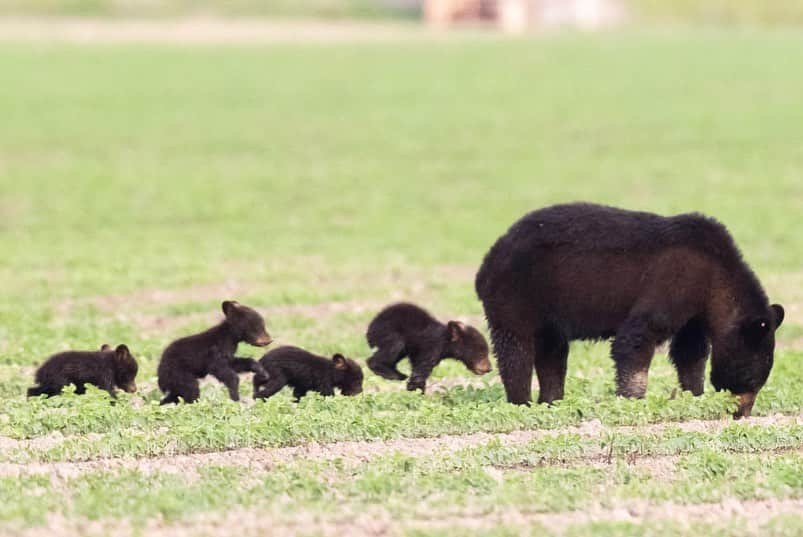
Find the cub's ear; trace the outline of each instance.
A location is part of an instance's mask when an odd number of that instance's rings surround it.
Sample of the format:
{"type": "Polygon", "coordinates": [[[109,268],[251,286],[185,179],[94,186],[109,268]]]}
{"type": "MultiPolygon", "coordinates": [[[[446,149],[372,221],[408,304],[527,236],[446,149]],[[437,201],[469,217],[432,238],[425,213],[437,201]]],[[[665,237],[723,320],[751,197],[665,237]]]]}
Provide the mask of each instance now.
{"type": "Polygon", "coordinates": [[[783,307],[779,304],[774,304],[770,306],[775,318],[775,327],[776,329],[781,326],[785,316],[785,312],[783,307]]]}
{"type": "Polygon", "coordinates": [[[332,360],[334,364],[336,369],[344,370],[348,368],[347,367],[346,358],[342,355],[338,353],[333,355],[332,360]]]}
{"type": "Polygon", "coordinates": [[[238,301],[229,300],[222,302],[221,306],[224,314],[228,317],[239,305],[238,301]]]}
{"type": "Polygon", "coordinates": [[[770,322],[766,319],[760,318],[747,322],[742,328],[742,332],[748,344],[754,346],[758,346],[764,339],[770,331],[770,322]]]}
{"type": "Polygon", "coordinates": [[[121,344],[115,349],[115,353],[116,357],[121,359],[124,358],[131,356],[129,350],[127,346],[123,344],[121,344]]]}
{"type": "Polygon", "coordinates": [[[466,325],[459,321],[449,321],[447,325],[449,332],[451,341],[454,342],[458,341],[466,331],[466,325]]]}
{"type": "Polygon", "coordinates": [[[101,352],[105,352],[113,350],[112,349],[112,347],[108,344],[105,343],[101,345],[100,350],[101,352]]]}

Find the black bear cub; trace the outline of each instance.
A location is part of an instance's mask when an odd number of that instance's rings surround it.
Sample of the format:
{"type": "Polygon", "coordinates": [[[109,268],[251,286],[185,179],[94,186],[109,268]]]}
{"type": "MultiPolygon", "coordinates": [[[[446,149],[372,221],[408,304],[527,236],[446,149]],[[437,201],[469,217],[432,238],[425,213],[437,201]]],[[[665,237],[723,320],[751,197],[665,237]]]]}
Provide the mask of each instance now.
{"type": "Polygon", "coordinates": [[[255,375],[253,380],[254,386],[254,398],[264,399],[270,397],[286,386],[292,386],[297,401],[309,391],[314,391],[326,396],[333,396],[335,387],[341,390],[341,394],[348,396],[358,395],[362,392],[363,374],[361,367],[353,360],[346,358],[340,354],[336,354],[330,359],[316,355],[298,347],[284,346],[269,352],[259,361],[268,376],[255,375]]]}
{"type": "Polygon", "coordinates": [[[35,381],[37,385],[28,389],[27,393],[29,397],[45,394],[49,396],[59,395],[65,386],[75,384],[75,394],[85,394],[85,384],[91,384],[107,392],[115,399],[117,386],[130,394],[136,392],[135,378],[138,371],[138,364],[126,345],[120,345],[113,351],[109,345],[104,344],[99,351],[67,351],[52,356],[35,372],[35,381]]]}
{"type": "Polygon", "coordinates": [[[266,330],[264,320],[261,315],[254,310],[235,301],[223,301],[222,308],[225,318],[220,324],[204,332],[179,339],[170,344],[163,353],[158,369],[158,386],[166,394],[160,404],[178,403],[180,397],[187,403],[195,402],[199,397],[199,379],[211,374],[226,386],[231,399],[235,401],[239,400],[239,372],[265,373],[263,369],[255,360],[248,358],[238,358],[234,355],[239,343],[243,342],[262,347],[266,346],[273,341],[266,330]]]}
{"type": "Polygon", "coordinates": [[[436,365],[445,358],[453,358],[461,361],[470,370],[478,375],[486,374],[492,369],[489,357],[489,348],[485,339],[479,331],[458,321],[450,321],[446,324],[441,323],[425,310],[413,304],[401,303],[389,306],[379,313],[369,325],[366,336],[370,346],[378,349],[367,362],[368,367],[375,373],[389,380],[406,380],[406,376],[397,370],[396,366],[404,357],[409,357],[412,370],[406,389],[425,391],[426,380],[436,365]]]}

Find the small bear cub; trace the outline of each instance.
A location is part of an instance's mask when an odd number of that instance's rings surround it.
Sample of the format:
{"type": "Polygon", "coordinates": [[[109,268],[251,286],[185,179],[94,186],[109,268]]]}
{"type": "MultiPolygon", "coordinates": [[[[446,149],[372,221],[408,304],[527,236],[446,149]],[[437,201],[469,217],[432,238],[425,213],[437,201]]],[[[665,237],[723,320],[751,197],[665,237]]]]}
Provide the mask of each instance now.
{"type": "Polygon", "coordinates": [[[340,354],[334,354],[331,359],[316,355],[298,347],[284,346],[267,353],[259,362],[268,375],[254,375],[254,399],[267,399],[286,386],[292,386],[296,402],[309,391],[314,391],[326,396],[333,396],[335,387],[340,389],[342,395],[353,396],[362,393],[363,373],[361,368],[354,360],[346,358],[340,354]]]}
{"type": "Polygon", "coordinates": [[[250,372],[265,374],[263,369],[254,359],[234,357],[239,342],[245,342],[251,345],[262,347],[269,345],[272,340],[265,327],[265,322],[261,315],[254,310],[235,301],[224,301],[221,305],[225,318],[220,324],[204,332],[179,339],[170,344],[164,351],[158,367],[158,386],[166,394],[160,404],[178,403],[180,397],[187,403],[195,402],[199,398],[200,392],[198,379],[211,374],[227,387],[230,398],[234,401],[239,401],[239,373],[250,372]]]}
{"type": "Polygon", "coordinates": [[[105,343],[99,351],[69,351],[56,354],[50,357],[35,373],[36,385],[27,390],[28,398],[41,395],[53,396],[61,394],[64,387],[70,384],[75,385],[75,393],[80,395],[86,392],[85,384],[91,384],[108,392],[112,398],[116,398],[116,386],[129,393],[136,392],[135,378],[138,371],[138,364],[126,345],[120,345],[114,349],[105,343]]]}
{"type": "Polygon", "coordinates": [[[406,376],[397,370],[396,366],[404,357],[409,357],[412,370],[406,389],[425,391],[426,382],[435,366],[443,359],[452,358],[459,360],[476,375],[484,375],[492,370],[487,342],[478,330],[459,321],[450,321],[446,324],[441,323],[425,310],[415,304],[399,303],[387,307],[377,315],[369,325],[366,335],[369,346],[378,350],[367,361],[368,367],[376,374],[390,380],[406,380],[406,376]]]}

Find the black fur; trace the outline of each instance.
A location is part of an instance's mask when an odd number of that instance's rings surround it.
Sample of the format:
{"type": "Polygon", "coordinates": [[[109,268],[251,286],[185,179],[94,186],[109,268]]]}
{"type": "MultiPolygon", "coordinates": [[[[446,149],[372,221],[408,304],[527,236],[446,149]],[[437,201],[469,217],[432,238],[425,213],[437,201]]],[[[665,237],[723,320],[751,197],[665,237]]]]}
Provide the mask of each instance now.
{"type": "Polygon", "coordinates": [[[569,340],[613,339],[612,354],[617,370],[617,392],[623,396],[642,397],[646,389],[647,371],[656,345],[671,338],[670,356],[677,369],[682,388],[701,394],[706,356],[712,347],[712,382],[717,390],[726,389],[736,394],[755,394],[765,383],[772,367],[775,331],[783,319],[783,307],[770,305],[762,286],[743,259],[726,228],[716,220],[695,213],[668,217],[590,204],[580,203],[554,206],[532,212],[515,223],[490,249],[476,277],[476,291],[484,306],[501,375],[510,403],[529,403],[533,365],[540,383],[539,403],[563,398],[569,340]]]}
{"type": "Polygon", "coordinates": [[[28,389],[27,393],[29,397],[45,394],[49,396],[59,395],[66,385],[75,384],[75,394],[85,394],[85,384],[91,384],[108,392],[112,398],[116,397],[116,386],[132,394],[136,389],[135,379],[139,366],[126,345],[120,345],[112,351],[109,345],[104,345],[101,351],[70,351],[57,354],[49,358],[35,373],[35,381],[37,385],[28,389]]]}
{"type": "Polygon", "coordinates": [[[160,404],[178,403],[179,397],[188,403],[195,402],[199,396],[199,379],[211,374],[226,386],[231,399],[235,401],[239,400],[239,373],[244,372],[264,373],[262,367],[253,359],[235,357],[235,352],[240,342],[245,342],[257,346],[266,346],[272,341],[265,328],[265,321],[255,310],[233,301],[224,301],[221,306],[226,318],[222,323],[202,333],[185,337],[173,342],[164,350],[158,369],[158,382],[160,389],[166,394],[160,404]]]}
{"type": "Polygon", "coordinates": [[[259,361],[267,374],[267,378],[262,375],[255,375],[253,380],[254,386],[254,397],[263,399],[270,397],[286,386],[292,386],[297,401],[309,391],[314,391],[326,396],[334,396],[334,389],[338,387],[343,395],[352,396],[362,392],[363,375],[362,370],[355,361],[336,354],[330,359],[316,355],[297,347],[285,346],[269,352],[259,361]]]}
{"type": "Polygon", "coordinates": [[[404,357],[409,357],[412,368],[411,376],[407,385],[408,390],[420,390],[424,392],[427,379],[436,365],[443,359],[452,358],[462,361],[467,368],[476,374],[481,375],[491,371],[488,345],[481,333],[474,328],[457,321],[450,321],[446,324],[441,323],[425,310],[413,304],[401,303],[389,306],[377,315],[369,325],[366,336],[369,345],[378,349],[367,362],[368,367],[375,373],[389,380],[405,380],[406,376],[398,371],[396,366],[404,357]]]}

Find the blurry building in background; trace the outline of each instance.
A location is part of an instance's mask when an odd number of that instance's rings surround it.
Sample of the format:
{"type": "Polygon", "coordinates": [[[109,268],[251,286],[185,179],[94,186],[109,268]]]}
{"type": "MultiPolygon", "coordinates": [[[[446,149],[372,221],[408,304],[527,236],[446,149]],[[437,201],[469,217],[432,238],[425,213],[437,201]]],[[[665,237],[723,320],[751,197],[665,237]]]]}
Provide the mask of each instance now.
{"type": "Polygon", "coordinates": [[[443,28],[458,24],[489,24],[511,33],[521,33],[529,30],[556,27],[574,27],[590,29],[613,26],[623,21],[625,17],[625,10],[620,0],[424,0],[423,9],[424,18],[431,26],[443,28]]]}

